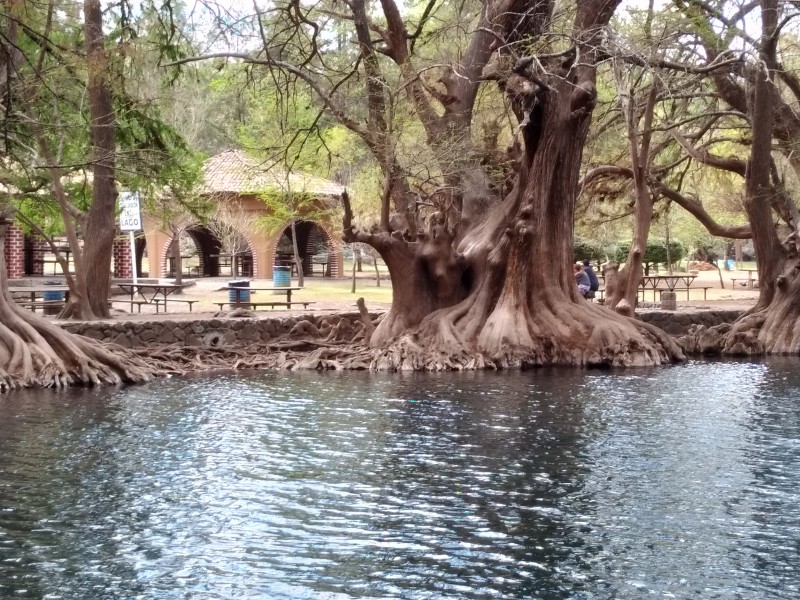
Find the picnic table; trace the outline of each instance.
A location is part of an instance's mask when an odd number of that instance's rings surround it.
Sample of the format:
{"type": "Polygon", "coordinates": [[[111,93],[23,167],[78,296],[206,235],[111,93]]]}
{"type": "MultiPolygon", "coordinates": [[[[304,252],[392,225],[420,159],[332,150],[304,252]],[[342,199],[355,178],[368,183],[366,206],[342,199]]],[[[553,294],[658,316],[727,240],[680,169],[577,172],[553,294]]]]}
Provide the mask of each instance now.
{"type": "Polygon", "coordinates": [[[69,286],[65,285],[58,285],[36,284],[29,286],[9,286],[8,290],[13,294],[29,294],[29,299],[18,303],[34,311],[34,313],[37,307],[42,307],[46,315],[49,309],[53,309],[57,312],[65,303],[69,296],[69,286]],[[63,299],[55,300],[44,300],[46,292],[64,293],[63,299]]]}
{"type": "Polygon", "coordinates": [[[642,292],[642,299],[648,289],[653,291],[653,301],[656,301],[656,295],[658,291],[663,291],[667,290],[673,292],[678,288],[688,290],[696,276],[690,273],[682,273],[684,274],[662,275],[644,275],[639,286],[642,292]]]}
{"type": "Polygon", "coordinates": [[[171,283],[161,283],[145,282],[141,283],[123,282],[114,282],[117,286],[130,295],[130,304],[132,313],[134,304],[138,304],[141,311],[141,304],[154,304],[158,313],[160,304],[164,304],[164,311],[167,312],[167,298],[171,295],[183,289],[183,285],[171,283]],[[134,300],[137,294],[144,300],[141,301],[134,300]]]}
{"type": "Polygon", "coordinates": [[[322,253],[311,256],[312,276],[313,274],[313,267],[317,264],[321,265],[322,270],[321,275],[324,276],[331,276],[328,270],[328,266],[330,262],[329,253],[322,253]]]}
{"type": "Polygon", "coordinates": [[[11,286],[8,288],[11,293],[22,294],[30,294],[30,301],[35,301],[37,296],[43,295],[46,292],[61,292],[65,293],[65,297],[68,297],[69,291],[69,286],[65,285],[53,285],[35,284],[37,285],[25,286],[11,286]]]}
{"type": "Polygon", "coordinates": [[[731,280],[733,285],[735,286],[737,281],[743,281],[742,285],[750,289],[754,288],[758,281],[757,277],[758,273],[758,269],[741,269],[737,270],[743,273],[747,273],[747,277],[732,277],[731,280]]]}

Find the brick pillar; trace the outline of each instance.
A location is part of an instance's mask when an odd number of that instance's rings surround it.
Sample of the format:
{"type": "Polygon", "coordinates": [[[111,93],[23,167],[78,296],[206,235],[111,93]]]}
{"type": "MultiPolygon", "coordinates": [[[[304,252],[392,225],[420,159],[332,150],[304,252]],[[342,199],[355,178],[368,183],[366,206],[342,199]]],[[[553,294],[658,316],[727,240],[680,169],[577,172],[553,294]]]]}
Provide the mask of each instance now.
{"type": "Polygon", "coordinates": [[[26,239],[26,243],[27,249],[31,256],[30,275],[36,275],[40,276],[44,275],[44,264],[43,260],[46,253],[50,252],[50,247],[47,242],[38,237],[28,236],[26,239]]]}
{"type": "Polygon", "coordinates": [[[114,277],[121,278],[132,278],[132,263],[130,249],[130,242],[128,237],[116,237],[113,244],[114,277]]]}
{"type": "Polygon", "coordinates": [[[25,272],[25,237],[21,230],[13,225],[9,225],[7,230],[5,242],[5,250],[7,274],[9,279],[16,279],[24,276],[25,272]]]}

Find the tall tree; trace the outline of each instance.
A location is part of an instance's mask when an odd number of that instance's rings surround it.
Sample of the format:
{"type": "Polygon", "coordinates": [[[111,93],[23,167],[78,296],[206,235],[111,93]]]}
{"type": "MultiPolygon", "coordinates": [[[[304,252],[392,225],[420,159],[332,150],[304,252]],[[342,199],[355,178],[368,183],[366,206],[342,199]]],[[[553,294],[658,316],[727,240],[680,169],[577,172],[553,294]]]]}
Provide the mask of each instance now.
{"type": "Polygon", "coordinates": [[[394,295],[393,305],[369,341],[377,350],[374,366],[381,368],[455,368],[520,364],[660,364],[681,356],[680,350],[661,331],[582,300],[571,273],[573,222],[582,152],[596,99],[596,70],[605,29],[617,5],[617,0],[579,0],[558,11],[553,1],[489,0],[470,13],[470,4],[460,18],[469,35],[453,40],[453,29],[439,30],[432,15],[449,5],[432,0],[421,15],[405,20],[394,0],[381,0],[379,13],[368,9],[364,0],[351,0],[344,15],[324,5],[278,4],[269,12],[259,11],[254,22],[264,45],[256,52],[215,52],[175,61],[175,65],[197,60],[229,58],[250,65],[253,73],[267,72],[273,82],[304,86],[315,94],[325,113],[355,133],[370,150],[384,178],[380,224],[369,232],[355,228],[348,197],[344,196],[346,241],[367,243],[378,251],[391,273],[394,295]],[[493,163],[478,146],[474,130],[478,97],[494,81],[516,120],[510,154],[493,163]],[[416,117],[429,166],[437,181],[435,186],[415,180],[403,160],[394,127],[400,113],[416,117]],[[344,60],[325,51],[326,28],[334,26],[350,36],[354,47],[344,60]],[[445,37],[449,36],[449,48],[460,48],[459,56],[443,57],[445,37]]]}
{"type": "MultiPolygon", "coordinates": [[[[70,106],[68,90],[80,79],[79,71],[67,55],[67,41],[55,33],[56,25],[63,28],[61,33],[68,33],[71,16],[57,11],[55,1],[42,5],[9,0],[2,4],[3,11],[0,18],[3,48],[0,58],[5,76],[2,87],[2,124],[4,159],[0,175],[6,191],[0,205],[0,355],[0,391],[25,386],[61,387],[66,385],[131,382],[149,380],[154,370],[133,355],[69,333],[14,302],[8,289],[8,276],[4,254],[6,231],[22,200],[42,202],[42,190],[50,186],[64,216],[70,242],[77,248],[81,211],[70,203],[63,175],[62,152],[80,145],[80,136],[61,138],[53,152],[49,136],[57,127],[47,128],[35,109],[48,102],[53,123],[66,124],[60,118],[77,116],[79,110],[62,115],[62,107],[70,106]],[[45,66],[51,58],[58,64],[64,79],[56,94],[49,73],[45,76],[45,66]],[[49,173],[49,179],[40,175],[40,170],[49,173]]],[[[77,285],[70,279],[70,289],[79,300],[82,311],[92,314],[85,285],[77,285]]],[[[114,197],[108,207],[111,221],[110,232],[113,237],[114,197]]],[[[96,20],[98,13],[86,11],[87,21],[96,20]]],[[[107,278],[110,260],[103,266],[107,278]]],[[[107,282],[103,295],[107,298],[107,282]]]]}
{"type": "MultiPolygon", "coordinates": [[[[707,70],[716,92],[731,112],[746,122],[749,133],[749,156],[746,161],[717,155],[711,147],[698,148],[693,141],[682,139],[682,144],[695,159],[711,166],[737,173],[745,180],[745,208],[756,253],[759,276],[759,296],[757,305],[720,337],[718,350],[731,354],[800,353],[800,217],[785,177],[781,176],[777,153],[796,178],[800,173],[800,162],[795,148],[800,131],[800,118],[795,108],[800,101],[800,82],[793,71],[785,66],[781,56],[781,32],[798,14],[795,3],[766,0],[744,4],[732,11],[723,3],[676,0],[710,65],[724,65],[728,67],[707,70]],[[753,38],[743,24],[760,10],[760,35],[753,38]],[[734,53],[733,47],[746,50],[734,53]]],[[[790,53],[784,60],[796,60],[790,53]]]]}
{"type": "Polygon", "coordinates": [[[116,143],[115,138],[115,113],[112,101],[112,75],[106,51],[100,0],[84,0],[84,32],[88,77],[88,94],[90,118],[92,175],[92,201],[87,216],[85,228],[83,265],[76,264],[76,269],[92,288],[93,292],[87,294],[92,313],[99,316],[108,316],[107,290],[109,289],[112,248],[116,231],[115,212],[117,194],[115,174],[116,143]]]}

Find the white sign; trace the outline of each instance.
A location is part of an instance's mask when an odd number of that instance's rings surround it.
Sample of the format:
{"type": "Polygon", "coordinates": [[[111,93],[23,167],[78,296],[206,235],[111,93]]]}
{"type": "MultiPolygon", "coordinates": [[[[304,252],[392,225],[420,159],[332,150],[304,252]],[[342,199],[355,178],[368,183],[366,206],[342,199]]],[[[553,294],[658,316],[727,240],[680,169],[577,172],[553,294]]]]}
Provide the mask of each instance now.
{"type": "Polygon", "coordinates": [[[142,223],[141,218],[138,192],[122,192],[119,196],[119,203],[121,208],[120,221],[120,231],[138,231],[142,229],[142,223]]]}

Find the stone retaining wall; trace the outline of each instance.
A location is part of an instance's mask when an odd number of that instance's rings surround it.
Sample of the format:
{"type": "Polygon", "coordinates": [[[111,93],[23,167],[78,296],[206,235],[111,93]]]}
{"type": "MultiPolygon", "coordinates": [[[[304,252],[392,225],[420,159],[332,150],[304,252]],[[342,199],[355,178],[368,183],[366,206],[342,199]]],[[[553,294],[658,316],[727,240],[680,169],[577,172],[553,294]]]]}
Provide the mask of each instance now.
{"type": "Polygon", "coordinates": [[[58,324],[65,330],[95,339],[111,342],[128,348],[133,347],[174,344],[212,347],[242,343],[266,342],[281,335],[289,333],[299,321],[309,321],[321,330],[348,320],[352,327],[361,320],[358,313],[333,315],[309,315],[281,318],[217,318],[190,320],[183,318],[174,320],[128,321],[63,322],[58,324]]]}
{"type": "Polygon", "coordinates": [[[709,327],[723,323],[731,323],[743,314],[743,310],[732,309],[720,310],[699,309],[695,310],[679,310],[675,311],[655,310],[645,310],[637,311],[636,318],[659,327],[671,335],[676,336],[685,335],[692,325],[699,324],[709,327]]]}
{"type": "MultiPolygon", "coordinates": [[[[136,347],[152,345],[181,344],[191,346],[215,346],[242,343],[265,342],[291,331],[298,321],[310,321],[320,330],[347,320],[353,327],[361,320],[357,312],[337,315],[309,315],[281,318],[215,318],[200,320],[188,320],[184,317],[176,320],[130,321],[63,322],[59,324],[66,330],[95,339],[112,342],[125,347],[136,347]]],[[[671,335],[684,335],[692,324],[711,326],[726,322],[732,322],[742,314],[742,310],[682,310],[676,311],[642,310],[637,313],[637,318],[662,328],[671,335]]]]}

